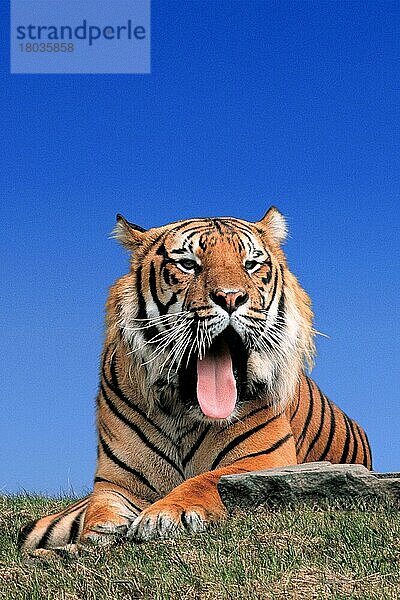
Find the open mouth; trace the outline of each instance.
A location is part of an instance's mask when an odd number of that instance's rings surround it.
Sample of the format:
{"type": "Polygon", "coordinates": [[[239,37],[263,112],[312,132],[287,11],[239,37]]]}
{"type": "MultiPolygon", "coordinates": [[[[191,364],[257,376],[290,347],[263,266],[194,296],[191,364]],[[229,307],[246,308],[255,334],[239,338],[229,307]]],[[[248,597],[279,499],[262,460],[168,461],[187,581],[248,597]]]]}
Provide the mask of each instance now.
{"type": "Polygon", "coordinates": [[[205,416],[214,419],[227,419],[233,412],[240,397],[246,376],[247,366],[247,352],[241,338],[232,328],[228,327],[224,332],[217,336],[203,358],[192,358],[187,369],[181,371],[179,378],[181,397],[192,405],[197,403],[205,416]]]}

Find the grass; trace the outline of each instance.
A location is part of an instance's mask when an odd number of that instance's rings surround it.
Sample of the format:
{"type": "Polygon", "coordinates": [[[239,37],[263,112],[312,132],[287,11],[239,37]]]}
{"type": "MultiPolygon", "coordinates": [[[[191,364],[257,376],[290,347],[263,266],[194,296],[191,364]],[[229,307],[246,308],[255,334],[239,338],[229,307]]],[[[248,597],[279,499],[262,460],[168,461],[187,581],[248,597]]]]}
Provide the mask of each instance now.
{"type": "Polygon", "coordinates": [[[107,549],[95,548],[78,556],[43,558],[21,556],[15,548],[18,528],[29,520],[65,506],[69,501],[26,496],[0,497],[0,598],[10,600],[93,600],[131,600],[138,599],[161,600],[246,599],[264,600],[278,598],[299,599],[324,598],[343,599],[400,599],[400,510],[378,502],[368,506],[353,506],[345,510],[331,503],[281,508],[272,511],[262,508],[246,513],[237,513],[205,534],[186,538],[139,545],[124,545],[107,549]]]}

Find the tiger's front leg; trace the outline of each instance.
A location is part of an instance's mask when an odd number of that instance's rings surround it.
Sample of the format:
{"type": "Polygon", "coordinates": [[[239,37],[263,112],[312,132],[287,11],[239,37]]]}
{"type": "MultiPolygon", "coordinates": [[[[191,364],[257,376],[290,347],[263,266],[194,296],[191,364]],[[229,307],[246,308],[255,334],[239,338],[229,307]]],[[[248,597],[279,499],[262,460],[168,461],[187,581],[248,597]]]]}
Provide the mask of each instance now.
{"type": "Polygon", "coordinates": [[[249,444],[244,443],[240,450],[240,455],[235,457],[234,462],[226,466],[203,473],[190,479],[179,485],[163,498],[157,501],[141,512],[132,523],[127,532],[127,536],[130,541],[142,542],[159,538],[166,538],[177,537],[185,532],[192,533],[203,531],[208,524],[219,520],[225,516],[225,509],[217,489],[217,484],[222,475],[236,474],[269,468],[297,464],[295,445],[292,433],[286,419],[282,416],[274,425],[273,436],[268,435],[268,441],[261,435],[262,443],[255,444],[254,436],[249,444]]]}
{"type": "Polygon", "coordinates": [[[106,545],[111,544],[125,538],[130,524],[136,519],[143,509],[149,506],[150,502],[144,499],[139,498],[126,489],[110,482],[106,481],[97,482],[89,499],[83,526],[79,541],[80,544],[94,543],[101,545],[106,545]]]}

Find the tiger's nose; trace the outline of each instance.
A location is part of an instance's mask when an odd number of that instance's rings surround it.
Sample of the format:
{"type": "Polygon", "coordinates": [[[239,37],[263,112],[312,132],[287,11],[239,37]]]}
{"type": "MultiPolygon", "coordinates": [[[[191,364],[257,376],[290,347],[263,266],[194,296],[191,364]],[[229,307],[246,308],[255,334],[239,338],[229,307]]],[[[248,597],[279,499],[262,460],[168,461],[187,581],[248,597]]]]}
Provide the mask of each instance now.
{"type": "Polygon", "coordinates": [[[229,290],[218,288],[209,293],[210,297],[217,305],[221,307],[229,313],[227,314],[232,314],[238,307],[244,304],[248,300],[249,296],[244,290],[240,289],[229,289],[229,290]]]}

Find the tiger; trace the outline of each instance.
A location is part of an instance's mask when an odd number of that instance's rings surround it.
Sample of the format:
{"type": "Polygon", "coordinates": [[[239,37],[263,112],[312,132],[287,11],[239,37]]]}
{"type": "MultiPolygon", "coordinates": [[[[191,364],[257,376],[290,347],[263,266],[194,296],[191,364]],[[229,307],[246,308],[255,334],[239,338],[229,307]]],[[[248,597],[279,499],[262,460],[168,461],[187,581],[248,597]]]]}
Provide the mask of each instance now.
{"type": "Polygon", "coordinates": [[[289,268],[282,246],[288,233],[285,217],[272,206],[260,221],[252,222],[232,217],[194,218],[144,230],[118,214],[114,235],[130,254],[130,270],[111,287],[106,307],[106,335],[101,359],[99,392],[97,398],[97,463],[92,493],[59,512],[27,524],[19,534],[19,547],[28,553],[63,548],[79,548],[92,543],[103,545],[124,541],[142,542],[201,532],[227,514],[216,487],[222,476],[316,461],[362,464],[372,470],[371,451],[365,431],[330,400],[308,374],[314,364],[315,338],[311,300],[289,268]]]}

